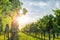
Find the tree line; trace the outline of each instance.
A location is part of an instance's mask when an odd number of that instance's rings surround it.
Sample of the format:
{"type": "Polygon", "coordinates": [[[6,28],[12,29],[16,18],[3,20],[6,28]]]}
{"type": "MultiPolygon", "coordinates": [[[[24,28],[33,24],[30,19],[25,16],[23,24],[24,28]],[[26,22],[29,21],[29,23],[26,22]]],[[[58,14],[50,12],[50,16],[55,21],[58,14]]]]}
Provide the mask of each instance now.
{"type": "Polygon", "coordinates": [[[42,34],[44,36],[44,40],[46,40],[45,36],[46,38],[46,34],[48,34],[48,36],[49,40],[51,40],[50,36],[51,38],[51,34],[53,36],[53,40],[57,37],[57,39],[60,34],[60,10],[58,9],[55,10],[51,10],[54,12],[54,15],[51,14],[44,16],[38,20],[36,20],[38,21],[31,24],[25,25],[27,26],[23,28],[22,31],[23,32],[27,34],[32,35],[36,37],[39,37],[40,39],[40,35],[42,39],[42,34]]]}

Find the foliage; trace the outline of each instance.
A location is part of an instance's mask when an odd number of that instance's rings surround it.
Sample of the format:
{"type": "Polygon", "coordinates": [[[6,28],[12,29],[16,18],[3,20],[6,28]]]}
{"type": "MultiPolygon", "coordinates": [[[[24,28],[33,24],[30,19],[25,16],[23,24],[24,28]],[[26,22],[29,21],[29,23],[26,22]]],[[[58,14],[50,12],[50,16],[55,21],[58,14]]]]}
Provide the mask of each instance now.
{"type": "MultiPolygon", "coordinates": [[[[55,37],[56,37],[55,35],[57,35],[58,36],[58,34],[60,33],[59,29],[60,29],[60,21],[59,20],[60,20],[60,10],[59,9],[58,10],[53,10],[54,13],[55,14],[55,16],[51,14],[45,16],[43,16],[44,17],[38,20],[38,19],[36,23],[32,23],[32,24],[30,24],[30,27],[28,28],[25,27],[26,28],[26,31],[24,31],[25,32],[27,31],[27,29],[29,29],[27,33],[30,33],[29,35],[33,34],[33,35],[36,34],[35,36],[37,37],[37,34],[39,35],[40,33],[43,34],[45,38],[45,34],[47,34],[48,33],[49,36],[49,40],[50,40],[50,37],[51,35],[50,34],[52,34],[53,35],[53,40],[54,40],[55,37]],[[36,34],[36,33],[38,33],[36,34]]],[[[46,39],[44,38],[44,40],[46,39]]],[[[22,29],[25,30],[25,29],[22,29]]],[[[28,26],[28,25],[27,26],[28,26]]]]}

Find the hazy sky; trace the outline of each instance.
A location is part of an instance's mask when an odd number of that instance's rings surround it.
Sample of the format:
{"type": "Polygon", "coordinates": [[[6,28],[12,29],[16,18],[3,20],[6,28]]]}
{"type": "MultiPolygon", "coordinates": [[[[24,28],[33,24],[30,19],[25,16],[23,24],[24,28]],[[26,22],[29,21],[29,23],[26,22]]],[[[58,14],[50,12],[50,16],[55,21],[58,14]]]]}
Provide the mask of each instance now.
{"type": "Polygon", "coordinates": [[[26,15],[21,17],[22,18],[18,18],[19,26],[20,28],[24,28],[21,26],[23,26],[29,23],[33,22],[37,19],[43,17],[44,15],[53,14],[52,9],[54,9],[59,8],[60,10],[60,2],[59,4],[60,0],[20,0],[23,2],[23,6],[22,7],[26,8],[28,11],[26,15]]]}
{"type": "Polygon", "coordinates": [[[35,18],[39,18],[45,15],[50,14],[52,13],[52,9],[55,9],[60,7],[60,2],[59,4],[60,0],[22,0],[23,4],[23,8],[24,6],[28,11],[28,15],[30,15],[30,16],[35,18]]]}

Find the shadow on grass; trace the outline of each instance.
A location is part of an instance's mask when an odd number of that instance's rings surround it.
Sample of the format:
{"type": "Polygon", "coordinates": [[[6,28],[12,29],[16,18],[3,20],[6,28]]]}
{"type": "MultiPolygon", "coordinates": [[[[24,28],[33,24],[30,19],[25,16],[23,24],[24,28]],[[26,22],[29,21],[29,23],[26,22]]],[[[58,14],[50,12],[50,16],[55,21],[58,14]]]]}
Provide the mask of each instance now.
{"type": "Polygon", "coordinates": [[[25,34],[28,36],[31,36],[40,40],[45,40],[39,37],[28,34],[23,32],[25,34]]]}

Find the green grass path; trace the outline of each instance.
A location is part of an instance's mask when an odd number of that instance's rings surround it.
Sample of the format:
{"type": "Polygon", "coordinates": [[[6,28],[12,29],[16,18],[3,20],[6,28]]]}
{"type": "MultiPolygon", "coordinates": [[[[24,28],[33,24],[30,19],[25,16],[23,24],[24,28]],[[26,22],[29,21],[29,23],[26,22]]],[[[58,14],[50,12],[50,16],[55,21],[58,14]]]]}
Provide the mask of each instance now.
{"type": "MultiPolygon", "coordinates": [[[[42,39],[38,39],[39,38],[33,37],[33,36],[27,35],[25,33],[19,32],[19,40],[42,40],[42,39]]],[[[0,35],[0,40],[4,40],[4,35],[0,35]]],[[[48,37],[45,37],[46,40],[48,40],[48,37]]],[[[60,40],[60,38],[59,39],[55,38],[55,40],[60,40]]],[[[53,38],[50,39],[53,40],[53,38]]],[[[59,36],[60,37],[60,36],[59,36]]]]}
{"type": "MultiPolygon", "coordinates": [[[[21,32],[19,32],[19,40],[42,40],[37,38],[36,38],[25,34],[21,32]]],[[[4,40],[4,35],[0,35],[0,40],[4,40]]]]}
{"type": "Polygon", "coordinates": [[[18,38],[21,40],[42,40],[40,39],[36,38],[25,34],[23,33],[19,33],[20,37],[18,38]]]}

